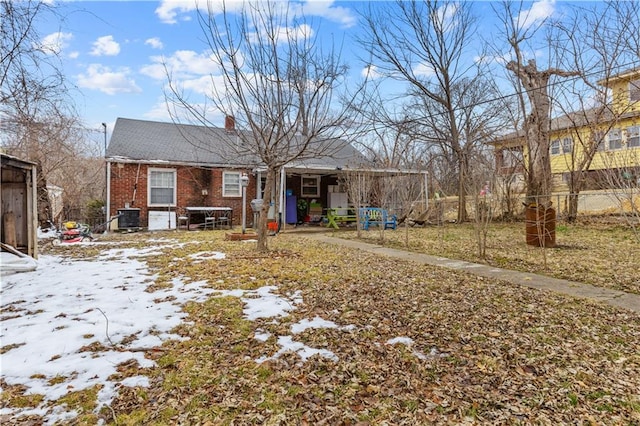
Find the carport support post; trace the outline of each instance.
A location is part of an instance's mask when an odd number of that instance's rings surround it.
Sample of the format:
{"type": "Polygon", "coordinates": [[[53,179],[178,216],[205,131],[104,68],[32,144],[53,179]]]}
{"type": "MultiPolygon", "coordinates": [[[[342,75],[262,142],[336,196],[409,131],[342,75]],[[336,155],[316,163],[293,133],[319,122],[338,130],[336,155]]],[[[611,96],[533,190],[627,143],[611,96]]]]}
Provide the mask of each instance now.
{"type": "Polygon", "coordinates": [[[246,193],[247,187],[249,183],[249,178],[246,173],[242,173],[240,180],[242,191],[242,234],[245,234],[246,230],[246,193]]]}

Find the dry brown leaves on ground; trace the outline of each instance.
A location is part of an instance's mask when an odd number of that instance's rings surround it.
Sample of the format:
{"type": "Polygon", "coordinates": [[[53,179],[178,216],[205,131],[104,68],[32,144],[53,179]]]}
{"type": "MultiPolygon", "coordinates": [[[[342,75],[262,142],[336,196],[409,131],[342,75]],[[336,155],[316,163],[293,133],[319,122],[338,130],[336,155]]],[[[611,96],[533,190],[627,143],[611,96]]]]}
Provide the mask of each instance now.
{"type": "MultiPolygon", "coordinates": [[[[599,224],[574,224],[558,226],[556,230],[557,247],[544,249],[525,245],[525,224],[521,222],[511,223],[494,223],[489,225],[485,258],[478,257],[478,242],[473,224],[446,224],[442,226],[427,226],[423,228],[409,228],[408,236],[409,246],[405,244],[407,235],[404,228],[384,231],[383,244],[393,247],[460,260],[487,264],[498,267],[526,272],[537,273],[617,290],[640,294],[640,268],[637,263],[640,258],[640,242],[637,235],[628,227],[599,224]]],[[[367,242],[380,243],[380,232],[374,229],[361,232],[361,239],[367,242]]],[[[332,235],[351,239],[358,237],[354,230],[341,231],[332,235]]]]}
{"type": "Polygon", "coordinates": [[[263,258],[229,251],[228,259],[215,264],[210,276],[200,271],[194,279],[208,276],[214,286],[254,288],[263,285],[276,285],[283,296],[300,290],[304,302],[286,318],[249,321],[243,318],[241,301],[236,298],[219,298],[188,307],[193,324],[180,330],[191,339],[166,345],[168,351],[157,359],[159,367],[148,371],[156,383],[151,389],[121,395],[112,406],[120,425],[143,418],[147,424],[324,424],[337,425],[376,424],[636,424],[640,422],[640,320],[638,315],[597,304],[431,267],[392,260],[342,248],[313,244],[296,235],[281,235],[272,241],[275,249],[292,255],[263,258]],[[294,351],[263,363],[255,362],[261,357],[274,355],[278,350],[277,336],[292,336],[291,324],[318,317],[334,322],[338,328],[309,329],[292,337],[307,346],[332,351],[337,360],[315,356],[303,362],[294,351]],[[272,335],[265,343],[254,338],[257,330],[272,335]]]}
{"type": "Polygon", "coordinates": [[[507,283],[317,243],[295,234],[283,234],[271,239],[272,255],[258,255],[245,243],[226,242],[214,231],[189,235],[202,241],[154,258],[152,266],[166,283],[172,275],[194,280],[208,279],[210,286],[221,289],[254,289],[267,285],[276,287],[274,292],[284,296],[298,293],[302,300],[288,316],[250,321],[243,315],[243,303],[238,297],[215,297],[202,304],[187,304],[188,322],[177,329],[187,340],[164,343],[163,350],[148,354],[158,365],[150,369],[122,368],[122,376],[144,373],[152,379],[150,388],[122,388],[110,408],[101,412],[108,424],[205,425],[323,425],[510,424],[640,424],[640,315],[596,303],[511,285],[507,283]],[[259,364],[260,357],[273,357],[280,348],[278,338],[287,336],[314,349],[330,351],[336,358],[316,356],[304,360],[293,350],[259,364]],[[169,261],[207,248],[227,253],[226,259],[198,263],[169,261]],[[311,328],[293,335],[291,325],[316,318],[334,322],[335,328],[311,328]],[[266,342],[255,337],[267,334],[266,342]]]}

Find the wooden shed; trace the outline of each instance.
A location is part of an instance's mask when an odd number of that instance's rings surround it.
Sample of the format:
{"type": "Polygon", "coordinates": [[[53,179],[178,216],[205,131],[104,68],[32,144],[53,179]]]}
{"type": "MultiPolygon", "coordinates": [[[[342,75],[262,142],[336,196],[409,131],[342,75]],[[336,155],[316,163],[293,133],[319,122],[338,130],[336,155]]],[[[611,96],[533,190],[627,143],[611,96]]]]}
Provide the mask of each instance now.
{"type": "Polygon", "coordinates": [[[0,213],[2,230],[1,235],[1,241],[36,259],[38,252],[37,239],[37,177],[36,164],[5,154],[1,154],[1,170],[0,213]]]}

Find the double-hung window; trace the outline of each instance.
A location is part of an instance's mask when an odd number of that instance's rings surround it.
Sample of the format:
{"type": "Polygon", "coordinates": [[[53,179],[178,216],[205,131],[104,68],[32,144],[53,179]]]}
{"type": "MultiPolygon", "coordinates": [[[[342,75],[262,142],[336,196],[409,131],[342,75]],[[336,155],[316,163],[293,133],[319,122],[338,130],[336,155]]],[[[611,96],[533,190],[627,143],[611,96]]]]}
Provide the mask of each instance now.
{"type": "Polygon", "coordinates": [[[551,143],[550,151],[551,155],[555,155],[560,154],[560,141],[558,140],[552,140],[551,143]]]}
{"type": "Polygon", "coordinates": [[[166,169],[150,168],[148,174],[148,206],[176,206],[176,169],[166,169]]]}
{"type": "Polygon", "coordinates": [[[301,184],[302,197],[319,197],[320,193],[320,176],[306,175],[301,178],[302,179],[301,184]]]}
{"type": "Polygon", "coordinates": [[[614,150],[621,149],[622,147],[622,140],[621,133],[620,129],[613,129],[609,131],[608,136],[609,148],[610,150],[614,150]]]}
{"type": "Polygon", "coordinates": [[[223,173],[222,186],[223,184],[222,193],[223,197],[237,197],[241,196],[241,183],[240,179],[242,173],[238,172],[225,171],[223,173]]]}
{"type": "Polygon", "coordinates": [[[562,139],[562,151],[566,154],[571,154],[573,150],[573,140],[571,137],[567,137],[562,139]]]}
{"type": "Polygon", "coordinates": [[[634,126],[627,128],[627,147],[630,148],[640,147],[640,126],[634,126]]]}

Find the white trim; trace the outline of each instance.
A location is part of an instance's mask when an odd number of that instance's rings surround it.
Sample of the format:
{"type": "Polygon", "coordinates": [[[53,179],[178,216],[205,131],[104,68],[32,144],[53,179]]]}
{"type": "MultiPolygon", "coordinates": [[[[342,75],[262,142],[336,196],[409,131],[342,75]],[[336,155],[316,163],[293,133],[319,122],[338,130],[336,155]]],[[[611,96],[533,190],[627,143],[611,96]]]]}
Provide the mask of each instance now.
{"type": "Polygon", "coordinates": [[[320,197],[320,175],[301,175],[301,198],[316,197],[320,197]],[[305,188],[312,188],[312,186],[308,185],[305,187],[304,182],[305,179],[315,179],[316,183],[315,187],[316,191],[313,193],[309,192],[305,192],[305,188]]]}
{"type": "Polygon", "coordinates": [[[147,175],[147,207],[175,207],[177,199],[177,169],[173,168],[149,168],[147,175]],[[173,186],[173,202],[168,204],[166,203],[151,203],[151,176],[153,172],[168,173],[172,173],[174,177],[173,186]]]}
{"type": "Polygon", "coordinates": [[[242,196],[242,191],[240,178],[241,178],[241,171],[223,171],[222,178],[222,197],[226,197],[235,198],[242,196]],[[230,175],[236,175],[237,179],[238,193],[228,193],[226,186],[226,176],[230,175]]]}

